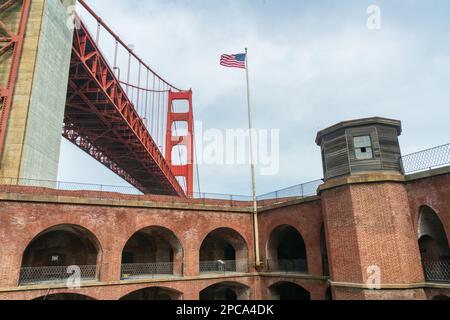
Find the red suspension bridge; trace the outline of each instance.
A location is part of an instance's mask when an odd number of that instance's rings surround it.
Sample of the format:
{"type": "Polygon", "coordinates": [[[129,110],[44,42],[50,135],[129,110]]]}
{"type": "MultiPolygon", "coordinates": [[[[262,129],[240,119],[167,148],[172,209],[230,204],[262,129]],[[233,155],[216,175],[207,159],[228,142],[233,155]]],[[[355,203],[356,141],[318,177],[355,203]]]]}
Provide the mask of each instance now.
{"type": "MultiPolygon", "coordinates": [[[[83,0],[79,0],[75,24],[63,130],[64,137],[132,185],[144,193],[184,196],[192,196],[194,189],[194,155],[192,91],[179,89],[168,82],[150,68],[83,0]],[[178,105],[183,105],[185,109],[179,110],[178,105]]],[[[8,80],[5,87],[0,87],[2,114],[0,125],[0,150],[3,151],[13,91],[18,72],[19,59],[24,40],[25,29],[30,10],[30,0],[11,0],[0,2],[0,56],[7,54],[12,55],[8,80]],[[21,18],[15,31],[9,29],[2,21],[2,14],[7,14],[9,8],[21,5],[21,18]]]]}

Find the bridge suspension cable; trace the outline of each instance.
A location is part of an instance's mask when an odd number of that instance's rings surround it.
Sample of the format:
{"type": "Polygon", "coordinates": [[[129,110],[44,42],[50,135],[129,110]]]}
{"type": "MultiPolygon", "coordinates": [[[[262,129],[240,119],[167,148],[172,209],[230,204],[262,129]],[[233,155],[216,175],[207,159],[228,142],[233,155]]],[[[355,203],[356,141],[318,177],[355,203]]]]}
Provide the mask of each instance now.
{"type": "MultiPolygon", "coordinates": [[[[126,96],[133,106],[145,127],[161,153],[166,155],[172,150],[165,150],[169,144],[167,142],[168,137],[167,133],[170,129],[173,133],[170,135],[175,138],[179,136],[179,130],[177,120],[168,128],[167,118],[170,110],[173,114],[173,105],[169,106],[169,96],[171,93],[179,93],[190,92],[190,90],[182,90],[168,82],[157,73],[138,56],[134,50],[134,46],[126,43],[104,22],[84,0],[78,0],[78,3],[82,6],[77,9],[78,16],[82,21],[83,25],[94,35],[95,46],[101,49],[101,54],[110,66],[119,84],[123,89],[126,96]]],[[[168,163],[172,166],[178,166],[183,165],[183,154],[178,147],[178,160],[176,164],[168,163]]],[[[186,182],[178,180],[185,190],[187,189],[186,182]]],[[[174,171],[179,172],[175,167],[174,171]]],[[[193,132],[189,133],[193,137],[193,132]]],[[[190,158],[194,159],[194,155],[190,158]]]]}

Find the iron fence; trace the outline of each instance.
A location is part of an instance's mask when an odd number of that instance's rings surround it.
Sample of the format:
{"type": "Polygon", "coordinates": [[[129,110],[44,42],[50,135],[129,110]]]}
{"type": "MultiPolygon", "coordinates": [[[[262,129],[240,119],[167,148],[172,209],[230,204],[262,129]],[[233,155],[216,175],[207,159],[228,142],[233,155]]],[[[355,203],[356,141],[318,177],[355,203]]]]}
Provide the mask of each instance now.
{"type": "Polygon", "coordinates": [[[183,276],[183,267],[182,263],[163,262],[161,263],[142,263],[126,264],[122,264],[121,269],[121,280],[146,279],[151,279],[156,277],[175,276],[183,276]]]}
{"type": "Polygon", "coordinates": [[[248,260],[240,260],[232,261],[230,260],[226,261],[218,260],[216,261],[200,261],[200,273],[221,273],[225,274],[230,273],[248,273],[249,269],[248,260]]]}
{"type": "Polygon", "coordinates": [[[289,260],[285,259],[282,259],[278,260],[268,260],[267,263],[266,267],[268,272],[294,273],[298,273],[307,274],[308,272],[307,260],[305,259],[295,259],[289,260]]]}
{"type": "Polygon", "coordinates": [[[143,195],[143,193],[133,187],[129,186],[118,186],[110,185],[92,184],[72,182],[68,182],[45,180],[41,180],[18,178],[0,178],[0,185],[17,186],[35,187],[46,188],[57,190],[66,191],[85,191],[102,192],[106,193],[108,192],[124,194],[129,195],[143,195]]]}
{"type": "Polygon", "coordinates": [[[450,283],[450,260],[448,261],[424,261],[423,264],[425,276],[427,281],[430,282],[446,282],[450,283]]]}
{"type": "Polygon", "coordinates": [[[35,267],[25,267],[21,268],[19,286],[38,284],[49,284],[66,283],[70,279],[85,281],[97,281],[97,265],[90,265],[88,266],[57,266],[35,267]]]}
{"type": "Polygon", "coordinates": [[[436,147],[404,156],[401,159],[401,163],[404,174],[409,174],[422,171],[430,170],[436,168],[442,167],[450,164],[450,144],[440,146],[436,147]]]}

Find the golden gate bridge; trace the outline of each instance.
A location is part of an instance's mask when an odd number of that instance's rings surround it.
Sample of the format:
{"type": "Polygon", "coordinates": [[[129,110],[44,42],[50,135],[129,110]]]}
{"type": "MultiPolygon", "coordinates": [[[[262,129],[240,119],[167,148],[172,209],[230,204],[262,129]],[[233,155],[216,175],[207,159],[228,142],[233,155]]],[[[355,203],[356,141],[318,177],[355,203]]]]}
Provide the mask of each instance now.
{"type": "MultiPolygon", "coordinates": [[[[167,81],[143,61],[94,11],[84,0],[77,0],[77,11],[74,15],[73,41],[62,135],[69,141],[145,194],[156,194],[182,196],[192,196],[194,189],[194,135],[192,91],[179,89],[167,81]],[[88,23],[95,26],[94,30],[89,30],[88,23]]],[[[6,81],[0,82],[1,111],[0,130],[0,152],[4,151],[7,128],[14,90],[18,76],[20,59],[30,12],[31,0],[7,0],[0,3],[0,59],[6,56],[11,58],[2,60],[2,69],[8,68],[6,81]],[[8,26],[8,15],[20,12],[20,16],[15,27],[8,26]]]]}

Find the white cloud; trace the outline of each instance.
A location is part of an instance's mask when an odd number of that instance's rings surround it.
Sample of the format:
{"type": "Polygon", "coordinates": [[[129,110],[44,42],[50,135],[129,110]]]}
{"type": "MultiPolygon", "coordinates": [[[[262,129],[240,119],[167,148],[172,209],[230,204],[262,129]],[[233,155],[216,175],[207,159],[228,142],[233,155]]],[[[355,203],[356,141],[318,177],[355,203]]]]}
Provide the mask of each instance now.
{"type": "MultiPolygon", "coordinates": [[[[449,26],[430,21],[426,28],[412,25],[399,8],[382,1],[380,5],[385,16],[381,31],[369,31],[366,27],[366,5],[340,6],[326,2],[332,10],[322,3],[287,1],[284,7],[270,1],[220,1],[215,2],[183,1],[130,1],[92,0],[97,12],[129,43],[135,44],[136,50],[150,65],[176,85],[194,90],[196,118],[202,120],[205,128],[246,128],[245,79],[242,71],[221,68],[218,62],[220,54],[239,52],[246,46],[250,48],[252,91],[256,127],[281,129],[281,170],[278,176],[259,178],[259,191],[263,192],[321,177],[320,152],[313,142],[317,131],[342,120],[368,116],[383,116],[401,119],[404,124],[403,151],[410,152],[449,141],[447,122],[450,115],[450,89],[450,46],[436,40],[443,34],[448,34],[449,26]]],[[[245,167],[201,167],[202,190],[231,193],[249,193],[249,169],[245,167]]],[[[420,12],[424,3],[412,5],[409,10],[420,12]]],[[[61,178],[67,176],[61,171],[61,178]]]]}

